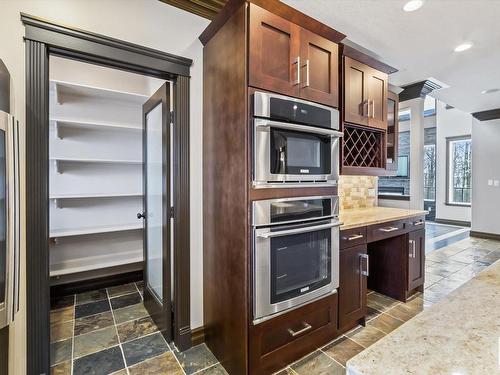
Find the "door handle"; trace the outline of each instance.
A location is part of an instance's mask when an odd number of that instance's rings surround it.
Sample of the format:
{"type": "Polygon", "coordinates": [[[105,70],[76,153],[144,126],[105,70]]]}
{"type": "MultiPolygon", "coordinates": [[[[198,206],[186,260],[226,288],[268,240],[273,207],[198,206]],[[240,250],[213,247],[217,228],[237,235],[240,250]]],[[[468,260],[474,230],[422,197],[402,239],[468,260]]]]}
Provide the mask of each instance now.
{"type": "Polygon", "coordinates": [[[137,219],[142,219],[140,218],[144,219],[146,218],[145,213],[137,213],[137,219]]]}
{"type": "Polygon", "coordinates": [[[408,255],[412,258],[416,258],[416,245],[414,240],[409,240],[409,242],[411,246],[411,253],[408,255]]]}
{"type": "Polygon", "coordinates": [[[306,81],[303,87],[304,88],[309,87],[310,83],[310,74],[309,59],[307,59],[305,64],[303,65],[306,69],[306,81]]]}
{"type": "Polygon", "coordinates": [[[375,105],[374,100],[371,100],[372,108],[372,116],[370,117],[375,118],[375,105]]]}
{"type": "Polygon", "coordinates": [[[266,239],[274,237],[289,235],[305,233],[336,227],[341,225],[341,223],[337,221],[327,224],[318,225],[302,228],[270,232],[261,233],[257,234],[257,238],[258,237],[266,239]]]}
{"type": "Polygon", "coordinates": [[[297,77],[295,81],[292,82],[293,86],[301,84],[300,83],[300,68],[301,70],[300,61],[300,56],[297,56],[297,57],[293,63],[292,64],[292,65],[296,64],[297,67],[296,76],[297,77]]]}
{"type": "Polygon", "coordinates": [[[369,277],[369,255],[367,254],[360,254],[360,258],[362,259],[366,259],[366,268],[361,270],[361,275],[369,277]]]}
{"type": "Polygon", "coordinates": [[[386,232],[391,232],[396,231],[400,228],[396,227],[390,227],[386,228],[380,228],[379,231],[386,232]]]}
{"type": "Polygon", "coordinates": [[[421,221],[413,222],[414,227],[415,226],[419,226],[424,224],[424,221],[420,220],[421,221]]]}
{"type": "Polygon", "coordinates": [[[288,330],[289,334],[293,337],[299,336],[300,335],[310,330],[312,327],[311,325],[305,322],[303,322],[304,328],[301,329],[297,331],[295,331],[290,328],[288,330]]]}
{"type": "Polygon", "coordinates": [[[354,235],[346,238],[348,241],[352,241],[358,239],[360,239],[364,237],[362,234],[356,234],[358,235],[354,235]]]}

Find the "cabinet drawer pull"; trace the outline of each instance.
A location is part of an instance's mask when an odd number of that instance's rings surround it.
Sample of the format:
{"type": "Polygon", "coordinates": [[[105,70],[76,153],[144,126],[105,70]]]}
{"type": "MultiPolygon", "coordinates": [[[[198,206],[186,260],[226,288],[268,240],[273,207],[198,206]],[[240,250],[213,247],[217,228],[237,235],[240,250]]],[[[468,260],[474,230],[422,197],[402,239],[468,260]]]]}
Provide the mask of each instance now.
{"type": "Polygon", "coordinates": [[[300,84],[300,72],[301,68],[300,63],[300,56],[298,56],[294,62],[293,61],[292,65],[296,64],[297,65],[297,69],[296,73],[297,75],[297,79],[291,83],[295,86],[300,84]]]}
{"type": "Polygon", "coordinates": [[[364,237],[362,234],[359,234],[355,235],[348,237],[347,238],[348,241],[352,241],[358,239],[360,239],[364,237]]]}
{"type": "Polygon", "coordinates": [[[297,331],[295,331],[289,328],[288,331],[291,336],[294,337],[298,336],[310,330],[312,327],[311,325],[305,322],[303,322],[304,328],[301,329],[297,331]]]}
{"type": "Polygon", "coordinates": [[[380,228],[379,231],[386,232],[393,232],[399,230],[399,228],[397,227],[390,227],[386,228],[380,228]]]}
{"type": "Polygon", "coordinates": [[[360,254],[360,257],[366,259],[366,269],[361,271],[361,275],[365,276],[369,276],[369,255],[367,254],[360,254]]]}
{"type": "Polygon", "coordinates": [[[415,226],[419,226],[424,224],[424,221],[420,220],[420,221],[413,222],[414,227],[415,226]]]}

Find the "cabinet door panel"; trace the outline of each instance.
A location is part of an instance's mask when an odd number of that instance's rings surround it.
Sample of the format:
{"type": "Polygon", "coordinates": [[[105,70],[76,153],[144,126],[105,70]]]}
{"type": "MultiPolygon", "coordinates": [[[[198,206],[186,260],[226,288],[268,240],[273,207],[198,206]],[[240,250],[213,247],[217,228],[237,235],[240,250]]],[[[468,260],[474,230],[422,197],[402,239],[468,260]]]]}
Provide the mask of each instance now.
{"type": "Polygon", "coordinates": [[[423,285],[425,277],[425,229],[409,232],[409,236],[408,275],[408,291],[412,290],[419,286],[423,285]]]}
{"type": "Polygon", "coordinates": [[[348,57],[344,57],[344,121],[350,123],[364,125],[368,124],[367,109],[366,96],[367,98],[366,75],[367,66],[348,57]]]}
{"type": "Polygon", "coordinates": [[[367,83],[368,91],[369,108],[368,121],[369,126],[385,130],[387,129],[387,74],[378,71],[374,69],[370,69],[367,83]]]}
{"type": "Polygon", "coordinates": [[[249,84],[252,86],[293,96],[298,96],[299,92],[298,76],[300,72],[300,66],[297,61],[300,47],[300,27],[251,3],[250,8],[249,71],[249,84]]]}
{"type": "Polygon", "coordinates": [[[340,250],[339,271],[339,328],[342,330],[350,327],[357,321],[366,315],[366,304],[367,282],[367,277],[363,275],[363,271],[367,271],[368,264],[366,259],[367,249],[366,245],[362,245],[340,250]]]}
{"type": "Polygon", "coordinates": [[[398,118],[398,95],[388,91],[387,106],[387,125],[386,148],[386,169],[389,171],[393,171],[393,174],[396,174],[397,169],[398,153],[398,137],[399,133],[398,118]]]}
{"type": "Polygon", "coordinates": [[[338,107],[338,45],[305,29],[301,29],[301,75],[300,96],[305,99],[317,102],[334,107],[338,107]]]}

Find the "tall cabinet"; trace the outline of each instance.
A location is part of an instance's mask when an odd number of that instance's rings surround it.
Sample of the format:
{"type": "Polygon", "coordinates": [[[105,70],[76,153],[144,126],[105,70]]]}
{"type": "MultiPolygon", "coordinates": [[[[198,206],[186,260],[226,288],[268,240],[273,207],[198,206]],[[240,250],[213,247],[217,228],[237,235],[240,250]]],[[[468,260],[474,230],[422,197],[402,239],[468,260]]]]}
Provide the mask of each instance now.
{"type": "Polygon", "coordinates": [[[270,374],[336,337],[338,330],[338,307],[336,294],[325,297],[256,325],[252,324],[252,302],[251,208],[253,200],[290,197],[336,195],[336,187],[280,188],[257,189],[252,186],[252,143],[251,98],[255,89],[300,98],[334,107],[339,107],[338,70],[338,43],[344,35],[278,1],[272,0],[231,0],[200,37],[203,44],[204,93],[203,146],[204,229],[203,233],[204,322],[206,343],[230,374],[270,374]],[[304,319],[311,322],[311,328],[298,335],[289,334],[302,328],[304,319]]]}

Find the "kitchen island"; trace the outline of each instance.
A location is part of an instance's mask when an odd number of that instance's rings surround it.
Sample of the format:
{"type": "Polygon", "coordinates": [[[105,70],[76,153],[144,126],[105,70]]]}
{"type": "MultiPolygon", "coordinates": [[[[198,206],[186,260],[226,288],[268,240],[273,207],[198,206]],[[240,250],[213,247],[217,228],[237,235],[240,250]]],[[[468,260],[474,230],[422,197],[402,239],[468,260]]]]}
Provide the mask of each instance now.
{"type": "Polygon", "coordinates": [[[500,321],[500,262],[499,260],[473,279],[447,296],[445,299],[421,313],[381,340],[347,362],[346,368],[349,375],[408,374],[500,374],[499,353],[500,321]]]}

